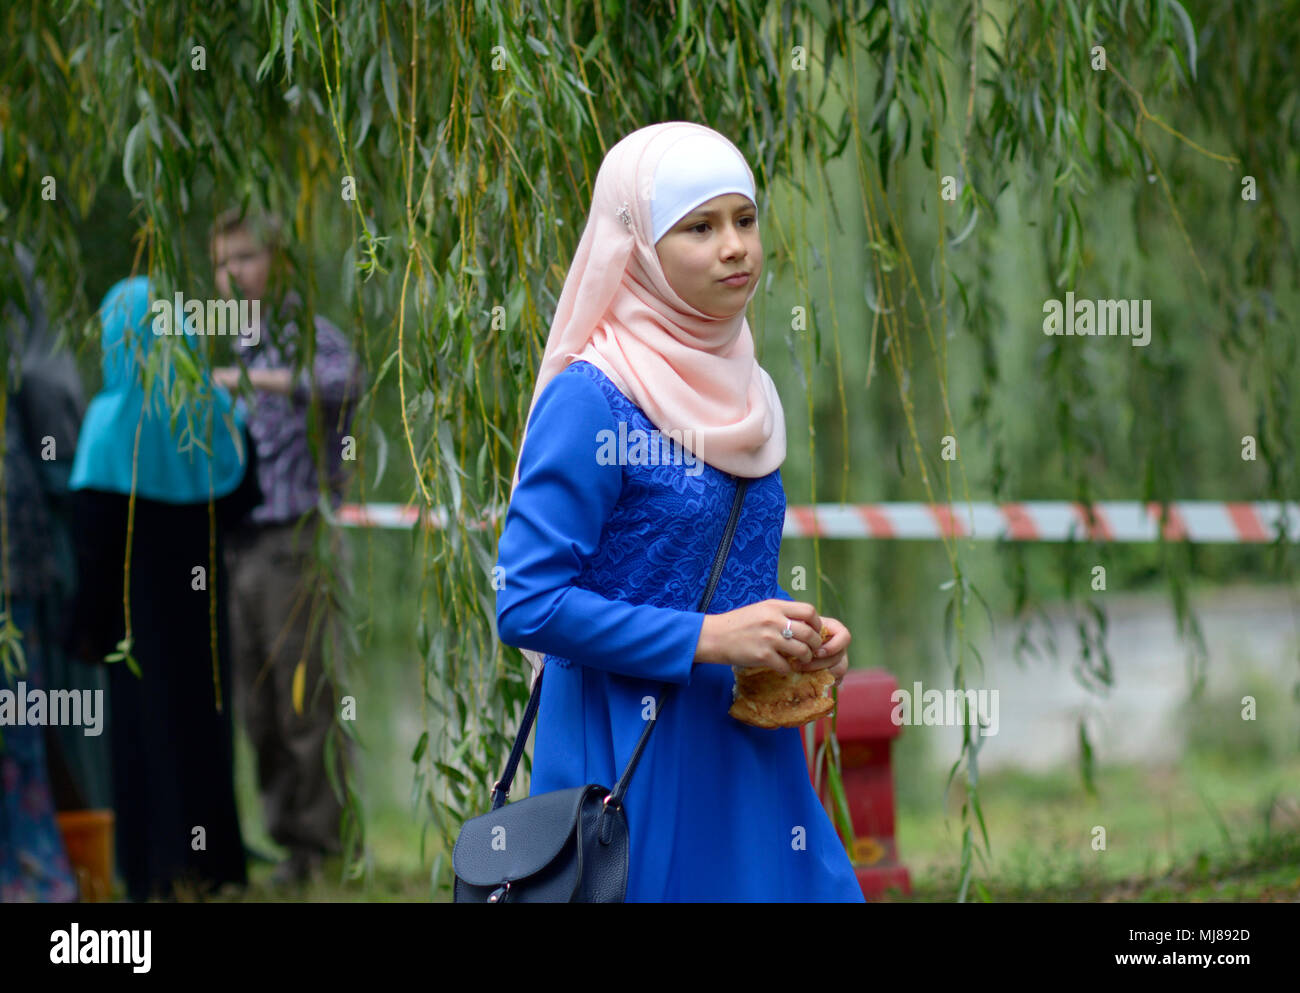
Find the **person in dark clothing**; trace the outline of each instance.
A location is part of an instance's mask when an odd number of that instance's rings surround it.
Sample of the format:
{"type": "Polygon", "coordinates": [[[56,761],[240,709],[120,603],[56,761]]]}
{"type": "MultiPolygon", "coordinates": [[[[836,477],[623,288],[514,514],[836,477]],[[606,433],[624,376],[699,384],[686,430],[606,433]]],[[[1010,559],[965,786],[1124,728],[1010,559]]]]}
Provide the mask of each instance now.
{"type": "MultiPolygon", "coordinates": [[[[51,663],[59,663],[59,635],[64,623],[62,612],[70,578],[58,558],[60,501],[66,492],[66,467],[74,447],[81,400],[80,385],[71,355],[54,353],[32,257],[23,247],[0,238],[0,260],[12,256],[18,281],[3,292],[0,326],[7,380],[3,472],[6,530],[3,614],[21,631],[20,652],[6,651],[0,670],[0,690],[47,692],[51,687],[51,663]]],[[[61,728],[4,721],[0,727],[0,902],[67,902],[77,900],[78,888],[57,824],[48,766],[48,745],[57,745],[61,728]]],[[[80,736],[81,728],[66,729],[80,736]]]]}
{"type": "Polygon", "coordinates": [[[124,660],[109,664],[108,724],[112,755],[118,865],[131,900],[201,895],[211,887],[248,882],[234,792],[228,582],[222,558],[225,530],[260,501],[252,445],[227,393],[207,381],[173,432],[163,398],[170,385],[162,375],[146,403],[141,366],[155,338],[148,330],[150,283],[141,276],[116,283],[102,303],[104,388],[90,404],[82,429],[71,482],[80,579],[77,620],[81,656],[92,661],[114,653],[126,634],[123,595],[129,560],[130,654],[139,675],[124,660]],[[210,456],[194,445],[184,450],[180,438],[210,439],[210,456]]]}

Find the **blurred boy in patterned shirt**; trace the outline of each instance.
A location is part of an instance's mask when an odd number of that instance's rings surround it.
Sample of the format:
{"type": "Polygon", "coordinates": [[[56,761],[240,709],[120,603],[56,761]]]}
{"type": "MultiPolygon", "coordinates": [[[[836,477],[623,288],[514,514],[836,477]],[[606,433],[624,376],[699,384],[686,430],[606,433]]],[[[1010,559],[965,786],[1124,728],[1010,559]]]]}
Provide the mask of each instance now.
{"type": "MultiPolygon", "coordinates": [[[[259,784],[270,836],[291,853],[274,877],[276,884],[303,883],[318,876],[324,856],[338,852],[341,809],[325,769],[324,748],[338,703],[335,689],[323,672],[323,635],[338,636],[330,602],[314,603],[320,588],[311,576],[316,529],[329,527],[317,510],[323,493],[317,467],[325,469],[325,497],[337,508],[346,479],[342,456],[353,407],[361,396],[364,378],[360,363],[340,330],[321,315],[315,315],[315,349],[309,365],[304,358],[309,345],[294,319],[302,303],[294,292],[274,293],[275,277],[284,270],[282,231],[273,217],[234,209],[219,216],[212,228],[211,251],[219,295],[259,302],[260,334],[242,336],[236,350],[254,394],[242,401],[257,452],[259,482],[265,498],[229,543],[236,713],[240,715],[256,751],[259,784]],[[301,715],[293,708],[293,680],[300,660],[306,663],[301,715]],[[314,393],[319,449],[313,447],[310,426],[314,393]]],[[[216,368],[213,380],[236,391],[241,383],[239,367],[216,368]]],[[[342,548],[336,532],[329,534],[336,553],[342,548]]]]}

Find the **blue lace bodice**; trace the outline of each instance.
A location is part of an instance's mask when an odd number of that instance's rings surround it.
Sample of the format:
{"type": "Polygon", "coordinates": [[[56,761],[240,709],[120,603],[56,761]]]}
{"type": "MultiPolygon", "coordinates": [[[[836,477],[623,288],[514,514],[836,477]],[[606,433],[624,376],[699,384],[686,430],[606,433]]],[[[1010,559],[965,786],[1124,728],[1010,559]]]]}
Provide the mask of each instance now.
{"type": "MultiPolygon", "coordinates": [[[[503,627],[502,640],[544,652],[559,666],[577,659],[591,665],[580,639],[545,647],[535,637],[547,623],[542,586],[559,581],[609,600],[679,612],[696,612],[731,508],[737,478],[702,461],[658,433],[653,422],[594,365],[578,359],[557,375],[538,398],[526,441],[519,485],[528,477],[528,499],[537,501],[535,530],[549,533],[526,535],[527,527],[512,528],[509,512],[499,558],[507,573],[505,590],[498,594],[499,617],[516,604],[533,618],[503,627]],[[585,548],[565,558],[569,574],[522,561],[531,551],[524,542],[556,541],[558,536],[585,548]],[[657,440],[661,464],[599,464],[601,442],[622,438],[625,444],[607,450],[633,453],[625,461],[646,459],[657,440]],[[576,511],[559,505],[533,481],[541,475],[562,485],[551,493],[579,502],[576,511]],[[588,526],[585,535],[557,534],[567,509],[588,526]],[[650,443],[638,449],[635,442],[639,430],[650,443]],[[593,515],[604,521],[597,537],[593,515]],[[512,581],[524,587],[510,591],[512,581]]],[[[777,566],[786,502],[779,469],[749,482],[729,556],[707,612],[716,614],[772,597],[790,598],[777,584],[777,566]]],[[[599,621],[580,612],[568,616],[569,625],[599,621]]],[[[589,651],[607,656],[612,645],[591,641],[589,651]]],[[[663,622],[665,618],[644,613],[628,617],[663,622]]],[[[591,609],[601,609],[600,601],[578,598],[591,609]]],[[[639,674],[630,658],[624,674],[639,674]]],[[[696,640],[701,615],[694,614],[696,640]]]]}

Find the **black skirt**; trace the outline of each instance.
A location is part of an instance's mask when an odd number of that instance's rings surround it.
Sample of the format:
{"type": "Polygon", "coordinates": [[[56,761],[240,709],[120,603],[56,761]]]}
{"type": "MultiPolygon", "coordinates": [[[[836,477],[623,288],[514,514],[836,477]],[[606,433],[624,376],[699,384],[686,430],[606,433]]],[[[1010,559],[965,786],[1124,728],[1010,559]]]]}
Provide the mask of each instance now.
{"type": "MultiPolygon", "coordinates": [[[[228,591],[223,562],[223,533],[257,499],[255,466],[250,466],[241,489],[217,502],[217,521],[211,530],[207,504],[175,505],[136,497],[130,563],[130,603],[134,658],[142,672],[139,678],[121,661],[108,664],[106,743],[111,749],[117,865],[131,900],[195,896],[227,883],[246,884],[246,865],[234,794],[232,700],[228,591]],[[215,554],[210,562],[210,530],[215,541],[215,554]],[[215,588],[215,619],[209,598],[215,588]],[[216,665],[211,638],[216,635],[216,665]]],[[[73,493],[79,579],[69,644],[76,657],[92,664],[115,650],[125,631],[123,592],[129,497],[117,493],[84,490],[73,493]]]]}

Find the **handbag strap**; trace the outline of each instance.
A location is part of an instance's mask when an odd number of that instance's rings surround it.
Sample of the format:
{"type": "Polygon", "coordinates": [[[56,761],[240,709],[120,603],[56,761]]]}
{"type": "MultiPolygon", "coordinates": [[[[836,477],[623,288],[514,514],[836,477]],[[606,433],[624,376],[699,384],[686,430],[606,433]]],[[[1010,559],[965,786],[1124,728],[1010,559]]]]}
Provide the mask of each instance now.
{"type": "MultiPolygon", "coordinates": [[[[540,692],[544,669],[544,665],[534,682],[529,701],[502,777],[492,786],[492,810],[496,810],[505,802],[526,742],[540,705],[540,692]]],[[[730,514],[721,539],[698,611],[705,612],[720,578],[735,532],[742,502],[749,480],[739,476],[730,514]]],[[[618,783],[606,799],[605,808],[621,805],[621,801],[655,724],[664,699],[675,688],[670,684],[664,684],[669,687],[661,696],[618,783]]]]}

